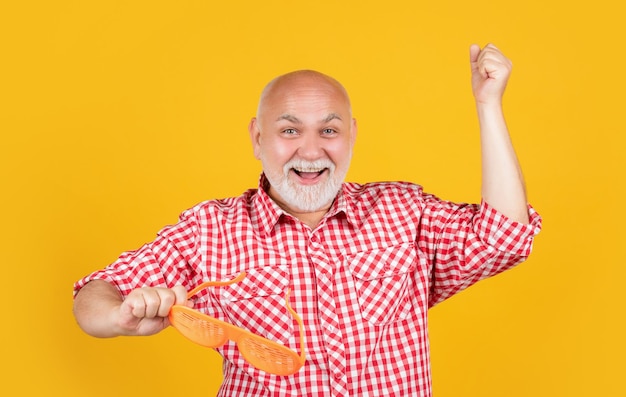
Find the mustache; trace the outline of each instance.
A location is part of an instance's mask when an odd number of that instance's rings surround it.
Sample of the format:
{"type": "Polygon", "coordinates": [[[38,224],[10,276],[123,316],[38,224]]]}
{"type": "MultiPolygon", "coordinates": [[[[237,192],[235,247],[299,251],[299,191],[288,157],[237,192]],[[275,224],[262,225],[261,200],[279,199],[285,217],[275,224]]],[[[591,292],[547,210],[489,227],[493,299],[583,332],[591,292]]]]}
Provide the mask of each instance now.
{"type": "Polygon", "coordinates": [[[331,160],[327,159],[321,159],[310,161],[305,160],[296,158],[289,161],[284,165],[283,170],[286,175],[291,169],[304,170],[320,170],[328,168],[332,172],[335,168],[335,164],[331,160]]]}

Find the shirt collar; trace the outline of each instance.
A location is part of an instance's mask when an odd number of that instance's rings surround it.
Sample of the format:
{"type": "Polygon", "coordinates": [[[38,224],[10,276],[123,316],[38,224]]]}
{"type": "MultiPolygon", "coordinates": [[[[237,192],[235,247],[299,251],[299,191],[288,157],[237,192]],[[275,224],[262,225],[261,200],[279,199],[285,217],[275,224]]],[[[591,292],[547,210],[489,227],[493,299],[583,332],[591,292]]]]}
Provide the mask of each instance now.
{"type": "Polygon", "coordinates": [[[325,217],[325,219],[332,217],[337,216],[343,213],[345,216],[347,221],[353,226],[358,226],[358,220],[355,215],[355,211],[353,198],[350,192],[350,183],[343,183],[341,189],[331,207],[325,217]]]}
{"type": "Polygon", "coordinates": [[[341,185],[341,189],[327,215],[334,216],[342,212],[346,215],[346,220],[354,227],[359,227],[359,219],[356,206],[354,184],[345,182],[341,185]]]}
{"type": "Polygon", "coordinates": [[[259,229],[263,235],[268,235],[272,230],[284,212],[269,196],[267,192],[269,189],[269,182],[263,173],[262,173],[259,179],[257,194],[255,195],[253,204],[254,208],[254,212],[257,216],[259,229]]]}
{"type": "MultiPolygon", "coordinates": [[[[288,214],[281,208],[280,208],[268,194],[269,186],[269,182],[263,172],[259,179],[258,189],[253,204],[258,220],[258,226],[264,235],[270,234],[274,227],[279,221],[282,216],[288,214]]],[[[330,218],[341,214],[345,214],[347,221],[353,226],[357,226],[357,221],[350,190],[345,182],[328,212],[321,221],[323,222],[330,218]]]]}

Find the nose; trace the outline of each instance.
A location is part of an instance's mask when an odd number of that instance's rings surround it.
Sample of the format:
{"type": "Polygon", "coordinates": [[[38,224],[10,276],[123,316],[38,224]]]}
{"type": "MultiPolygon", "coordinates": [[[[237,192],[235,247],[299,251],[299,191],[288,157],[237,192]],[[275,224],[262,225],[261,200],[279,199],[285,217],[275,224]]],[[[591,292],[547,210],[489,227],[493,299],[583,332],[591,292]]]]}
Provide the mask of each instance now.
{"type": "Polygon", "coordinates": [[[324,157],[324,145],[323,138],[313,131],[308,133],[304,134],[300,140],[300,144],[298,150],[299,157],[306,160],[315,160],[324,157]]]}

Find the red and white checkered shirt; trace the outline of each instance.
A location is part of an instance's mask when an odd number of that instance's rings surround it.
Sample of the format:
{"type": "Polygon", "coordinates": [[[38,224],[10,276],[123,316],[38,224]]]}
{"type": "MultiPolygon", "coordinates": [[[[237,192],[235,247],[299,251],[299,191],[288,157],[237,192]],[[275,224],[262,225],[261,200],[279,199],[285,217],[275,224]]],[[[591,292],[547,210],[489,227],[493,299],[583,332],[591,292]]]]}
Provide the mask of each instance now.
{"type": "MultiPolygon", "coordinates": [[[[243,359],[234,343],[230,342],[216,350],[224,357],[223,380],[220,396],[431,396],[431,389],[427,313],[429,308],[482,279],[503,271],[521,262],[530,254],[533,238],[541,228],[540,216],[529,205],[530,225],[511,221],[484,202],[480,205],[454,204],[424,193],[419,185],[399,182],[365,184],[345,183],[331,209],[314,230],[282,211],[269,197],[263,188],[248,191],[239,197],[204,202],[181,214],[179,222],[160,231],[156,240],[135,251],[125,253],[113,264],[76,282],[75,292],[91,279],[105,279],[115,284],[124,296],[137,287],[184,285],[188,290],[206,280],[229,280],[244,270],[248,276],[238,284],[202,290],[195,302],[196,309],[280,343],[298,352],[300,334],[297,324],[284,306],[284,294],[291,288],[290,304],[303,319],[305,334],[306,364],[295,375],[277,376],[256,369],[243,359]]],[[[260,187],[267,182],[262,176],[260,187]]]]}

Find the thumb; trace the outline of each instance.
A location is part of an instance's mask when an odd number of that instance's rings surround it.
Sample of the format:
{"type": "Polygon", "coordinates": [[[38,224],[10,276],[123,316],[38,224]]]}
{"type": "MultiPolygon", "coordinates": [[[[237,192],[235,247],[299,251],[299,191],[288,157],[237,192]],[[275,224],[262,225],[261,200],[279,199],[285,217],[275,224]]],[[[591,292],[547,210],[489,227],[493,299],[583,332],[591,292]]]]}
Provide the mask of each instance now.
{"type": "Polygon", "coordinates": [[[175,304],[181,305],[185,305],[187,301],[187,292],[184,286],[180,285],[173,287],[172,290],[174,293],[176,298],[175,300],[175,304]]]}
{"type": "Polygon", "coordinates": [[[473,64],[477,62],[480,54],[481,50],[480,46],[477,44],[472,44],[470,47],[470,62],[473,64]]]}

